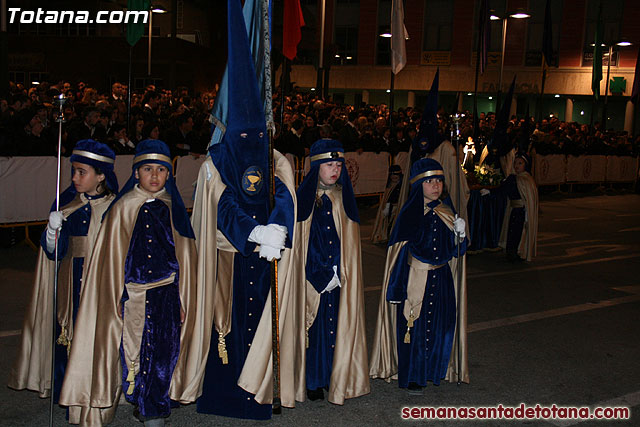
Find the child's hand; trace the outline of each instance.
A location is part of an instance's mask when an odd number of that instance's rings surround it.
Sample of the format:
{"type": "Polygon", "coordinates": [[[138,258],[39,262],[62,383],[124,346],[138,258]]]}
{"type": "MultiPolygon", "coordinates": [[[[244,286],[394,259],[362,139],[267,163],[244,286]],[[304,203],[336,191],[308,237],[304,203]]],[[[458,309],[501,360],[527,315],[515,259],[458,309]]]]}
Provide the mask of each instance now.
{"type": "Polygon", "coordinates": [[[181,325],[184,324],[185,318],[185,313],[182,307],[180,309],[180,323],[181,325]]]}

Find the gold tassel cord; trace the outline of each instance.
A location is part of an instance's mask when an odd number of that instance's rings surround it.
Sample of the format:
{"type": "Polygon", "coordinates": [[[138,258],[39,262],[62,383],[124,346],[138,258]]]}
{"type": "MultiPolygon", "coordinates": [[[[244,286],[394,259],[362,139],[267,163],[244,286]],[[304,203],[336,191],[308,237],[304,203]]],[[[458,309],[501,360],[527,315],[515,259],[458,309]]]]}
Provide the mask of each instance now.
{"type": "Polygon", "coordinates": [[[218,344],[218,348],[219,356],[222,360],[222,364],[224,365],[228,364],[228,354],[227,352],[225,340],[222,332],[219,332],[218,344]]]}
{"type": "Polygon", "coordinates": [[[413,310],[412,308],[410,311],[410,315],[407,324],[407,330],[404,337],[404,342],[405,344],[409,344],[411,339],[410,334],[410,328],[414,327],[414,322],[417,318],[418,317],[414,317],[413,310]]]}
{"type": "Polygon", "coordinates": [[[70,342],[67,336],[66,328],[64,327],[62,327],[61,332],[56,342],[60,345],[69,346],[70,344],[70,342]]]}
{"type": "Polygon", "coordinates": [[[305,331],[305,348],[309,348],[309,328],[306,328],[305,331]]]}
{"type": "Polygon", "coordinates": [[[56,342],[59,346],[60,345],[66,346],[67,352],[67,356],[69,355],[70,351],[71,341],[69,340],[67,332],[65,327],[62,327],[61,333],[56,342]]]}
{"type": "Polygon", "coordinates": [[[126,394],[130,395],[133,393],[135,385],[135,362],[136,361],[132,362],[131,366],[128,371],[128,374],[126,380],[129,384],[126,394]]]}

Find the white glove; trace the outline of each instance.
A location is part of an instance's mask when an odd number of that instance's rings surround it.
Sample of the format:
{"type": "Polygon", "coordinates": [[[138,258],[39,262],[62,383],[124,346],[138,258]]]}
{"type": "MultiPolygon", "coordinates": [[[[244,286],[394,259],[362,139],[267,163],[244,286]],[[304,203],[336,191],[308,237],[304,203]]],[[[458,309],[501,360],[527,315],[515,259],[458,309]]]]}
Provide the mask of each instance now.
{"type": "Polygon", "coordinates": [[[483,188],[479,190],[481,191],[480,192],[481,196],[485,196],[490,194],[490,190],[486,189],[487,188],[483,188]]]}
{"type": "Polygon", "coordinates": [[[66,219],[61,211],[52,211],[49,216],[49,222],[47,226],[46,243],[46,247],[48,252],[52,252],[55,248],[56,231],[62,229],[62,224],[66,219]]]}
{"type": "Polygon", "coordinates": [[[272,223],[265,226],[261,225],[254,227],[249,236],[248,241],[263,245],[267,245],[277,249],[284,249],[285,245],[284,245],[287,233],[281,229],[284,228],[272,223]]]}
{"type": "Polygon", "coordinates": [[[274,227],[286,234],[285,235],[285,237],[288,233],[288,230],[286,226],[281,225],[273,223],[271,223],[267,226],[274,227]]]}
{"type": "Polygon", "coordinates": [[[453,223],[455,232],[462,238],[465,238],[466,235],[465,230],[465,224],[466,226],[464,219],[461,218],[456,215],[456,217],[453,223]]]}
{"type": "Polygon", "coordinates": [[[48,229],[54,231],[59,230],[62,228],[62,224],[66,219],[61,211],[52,211],[49,216],[49,218],[48,229]]]}
{"type": "Polygon", "coordinates": [[[337,266],[333,266],[334,275],[332,279],[330,281],[327,286],[322,292],[322,293],[326,292],[330,292],[337,287],[341,287],[340,281],[337,275],[337,266]]]}
{"type": "Polygon", "coordinates": [[[274,259],[279,260],[281,257],[281,250],[268,245],[260,245],[259,257],[264,258],[268,261],[270,262],[274,259]]]}
{"type": "Polygon", "coordinates": [[[383,217],[387,217],[389,215],[390,211],[390,203],[387,203],[384,208],[382,212],[383,217]]]}

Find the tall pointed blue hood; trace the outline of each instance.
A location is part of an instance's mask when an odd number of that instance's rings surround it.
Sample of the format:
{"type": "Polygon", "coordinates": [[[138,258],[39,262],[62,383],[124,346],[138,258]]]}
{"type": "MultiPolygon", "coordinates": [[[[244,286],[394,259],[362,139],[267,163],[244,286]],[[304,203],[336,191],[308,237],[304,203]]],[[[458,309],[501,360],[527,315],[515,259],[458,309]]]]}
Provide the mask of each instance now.
{"type": "Polygon", "coordinates": [[[421,120],[419,132],[412,143],[412,163],[430,153],[434,151],[440,144],[442,140],[438,133],[438,120],[437,116],[438,106],[439,76],[439,68],[438,68],[431,86],[421,120]]]}
{"type": "Polygon", "coordinates": [[[239,199],[246,203],[255,204],[268,202],[269,189],[268,150],[269,145],[265,122],[265,118],[253,61],[250,50],[246,28],[242,12],[240,0],[228,0],[228,76],[228,120],[225,134],[221,142],[210,147],[211,158],[226,186],[232,188],[239,199]]]}

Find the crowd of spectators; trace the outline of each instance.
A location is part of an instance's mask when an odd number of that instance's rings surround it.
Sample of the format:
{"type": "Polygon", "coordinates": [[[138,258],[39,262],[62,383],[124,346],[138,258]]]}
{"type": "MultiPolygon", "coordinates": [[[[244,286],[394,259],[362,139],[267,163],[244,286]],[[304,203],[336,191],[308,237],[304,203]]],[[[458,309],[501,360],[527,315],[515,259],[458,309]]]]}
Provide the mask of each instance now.
{"type": "Polygon", "coordinates": [[[66,99],[63,108],[62,152],[64,156],[70,156],[75,143],[80,140],[90,138],[106,143],[118,154],[133,154],[137,143],[148,138],[163,139],[170,147],[173,155],[182,155],[187,153],[204,154],[209,141],[210,131],[209,114],[215,97],[210,93],[204,93],[195,98],[191,97],[186,88],[180,88],[176,91],[156,89],[152,84],[139,93],[132,93],[130,112],[127,107],[127,86],[117,82],[112,85],[110,93],[101,93],[81,82],[74,86],[68,82],[60,82],[54,85],[42,83],[27,90],[21,85],[10,84],[10,95],[5,99],[0,99],[0,156],[39,156],[56,155],[59,129],[58,121],[59,107],[56,100],[62,92],[66,99]]]}
{"type": "MultiPolygon", "coordinates": [[[[63,155],[69,156],[76,142],[82,139],[92,138],[109,144],[117,154],[132,154],[138,141],[149,138],[167,141],[173,155],[205,154],[211,134],[210,112],[215,98],[213,91],[192,95],[185,87],[173,91],[149,86],[139,93],[132,93],[130,113],[127,108],[127,86],[117,82],[112,85],[110,93],[101,93],[83,83],[60,82],[53,85],[42,83],[29,89],[10,83],[10,96],[0,100],[0,156],[43,156],[56,154],[58,135],[57,119],[59,108],[55,100],[61,92],[65,95],[63,132],[62,137],[63,155]]],[[[347,151],[367,151],[396,153],[409,150],[412,139],[416,136],[421,117],[420,109],[409,107],[390,112],[386,104],[353,106],[319,99],[312,93],[296,93],[285,98],[284,107],[278,94],[273,101],[275,123],[274,144],[280,151],[302,157],[307,154],[311,145],[319,138],[339,139],[347,151]]],[[[532,118],[518,118],[513,116],[507,126],[510,144],[541,154],[598,154],[637,155],[640,136],[634,139],[625,133],[602,129],[598,122],[592,126],[570,122],[563,122],[554,117],[543,119],[539,124],[532,118]]],[[[496,122],[495,113],[480,113],[475,133],[471,114],[467,111],[459,127],[464,141],[473,135],[477,150],[491,140],[496,122]]],[[[448,140],[450,122],[446,113],[441,109],[438,116],[441,135],[448,140]]]]}

